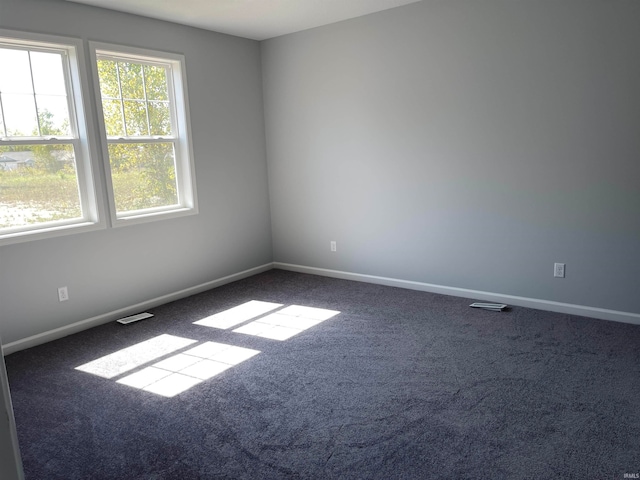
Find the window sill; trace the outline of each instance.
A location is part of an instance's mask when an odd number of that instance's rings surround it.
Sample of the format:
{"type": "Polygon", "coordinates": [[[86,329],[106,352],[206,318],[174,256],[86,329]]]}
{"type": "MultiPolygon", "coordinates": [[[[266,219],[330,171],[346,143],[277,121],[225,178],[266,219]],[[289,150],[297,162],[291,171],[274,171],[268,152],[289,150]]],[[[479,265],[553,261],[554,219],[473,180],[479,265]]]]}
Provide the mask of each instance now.
{"type": "Polygon", "coordinates": [[[112,220],[112,227],[119,227],[137,224],[182,217],[186,216],[195,215],[199,212],[196,206],[190,207],[175,208],[168,210],[164,209],[159,211],[144,212],[116,218],[112,220]]]}
{"type": "Polygon", "coordinates": [[[0,234],[0,246],[57,237],[105,229],[106,225],[102,222],[91,222],[85,221],[76,223],[61,225],[53,225],[49,227],[35,229],[30,231],[23,231],[11,233],[0,234]]]}

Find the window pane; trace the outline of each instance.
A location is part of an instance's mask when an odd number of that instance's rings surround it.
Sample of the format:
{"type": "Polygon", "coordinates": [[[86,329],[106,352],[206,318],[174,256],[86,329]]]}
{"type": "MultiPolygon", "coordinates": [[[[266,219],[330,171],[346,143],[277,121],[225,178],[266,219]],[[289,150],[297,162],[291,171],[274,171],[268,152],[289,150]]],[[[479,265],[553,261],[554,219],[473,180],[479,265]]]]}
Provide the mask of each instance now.
{"type": "Polygon", "coordinates": [[[125,137],[124,125],[122,117],[121,100],[105,100],[104,98],[102,102],[104,119],[107,135],[108,136],[125,137]]]}
{"type": "Polygon", "coordinates": [[[62,55],[55,53],[35,52],[31,52],[31,64],[33,75],[34,88],[36,94],[51,95],[66,95],[66,90],[62,62],[62,55]]]}
{"type": "Polygon", "coordinates": [[[1,98],[7,132],[8,136],[38,136],[38,126],[34,99],[33,95],[27,94],[3,94],[1,98]]]}
{"type": "Polygon", "coordinates": [[[138,101],[124,100],[124,111],[126,126],[126,132],[128,136],[145,135],[149,134],[147,119],[147,115],[144,101],[138,101]]]}
{"type": "Polygon", "coordinates": [[[155,207],[178,205],[174,148],[172,143],[152,143],[150,144],[110,144],[108,148],[111,167],[111,173],[117,214],[129,211],[155,207]]]}
{"type": "Polygon", "coordinates": [[[172,131],[171,126],[169,106],[168,102],[149,102],[148,104],[151,135],[171,135],[172,131]]]}
{"type": "Polygon", "coordinates": [[[173,135],[169,99],[169,86],[168,81],[169,67],[160,65],[150,65],[132,62],[98,59],[98,72],[103,102],[103,114],[108,137],[129,137],[155,135],[162,136],[168,136],[173,135]],[[124,125],[122,119],[121,107],[124,113],[124,125]],[[122,104],[114,99],[121,99],[122,104]]]}
{"type": "Polygon", "coordinates": [[[100,89],[102,97],[120,98],[116,66],[115,62],[107,60],[97,60],[100,89]]]}
{"type": "Polygon", "coordinates": [[[112,216],[115,225],[136,223],[136,217],[141,221],[160,219],[162,215],[146,216],[149,210],[157,214],[166,213],[172,216],[195,213],[197,209],[193,193],[192,162],[186,112],[186,93],[183,88],[181,69],[183,56],[175,55],[164,58],[161,52],[146,51],[113,46],[114,50],[104,43],[104,50],[96,48],[95,53],[98,63],[97,74],[107,79],[100,78],[100,84],[105,86],[102,91],[103,118],[107,133],[105,157],[109,160],[112,216]],[[117,107],[121,107],[124,135],[122,135],[117,107]],[[118,78],[114,80],[113,64],[118,78]],[[114,85],[119,86],[120,92],[116,93],[114,85]]]}
{"type": "Polygon", "coordinates": [[[82,218],[75,164],[75,158],[72,145],[25,145],[9,147],[0,147],[0,229],[38,224],[59,220],[82,218]]]}
{"type": "Polygon", "coordinates": [[[165,67],[145,65],[144,68],[147,100],[168,100],[167,72],[165,67]]]}
{"type": "Polygon", "coordinates": [[[128,62],[118,62],[122,94],[123,98],[132,99],[144,100],[144,95],[142,69],[142,65],[128,62]]]}
{"type": "Polygon", "coordinates": [[[0,48],[0,65],[3,65],[0,69],[0,92],[5,93],[33,93],[28,51],[22,50],[17,50],[0,48]],[[12,68],[6,68],[9,64],[12,68]]]}
{"type": "Polygon", "coordinates": [[[41,135],[46,136],[66,136],[70,135],[70,128],[68,110],[67,98],[63,96],[45,95],[37,95],[36,100],[38,111],[41,135]]]}

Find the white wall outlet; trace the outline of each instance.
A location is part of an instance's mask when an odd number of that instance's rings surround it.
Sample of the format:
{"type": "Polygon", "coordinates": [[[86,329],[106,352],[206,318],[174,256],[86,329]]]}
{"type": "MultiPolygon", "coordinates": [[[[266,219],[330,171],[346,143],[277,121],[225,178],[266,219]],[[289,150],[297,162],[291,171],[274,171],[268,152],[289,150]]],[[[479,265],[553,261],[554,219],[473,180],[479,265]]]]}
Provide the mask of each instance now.
{"type": "Polygon", "coordinates": [[[66,301],[69,299],[68,290],[66,286],[64,286],[58,288],[58,297],[60,302],[66,301]]]}
{"type": "Polygon", "coordinates": [[[555,263],[554,266],[554,277],[563,278],[565,277],[565,264],[563,263],[555,263]]]}
{"type": "Polygon", "coordinates": [[[337,250],[337,245],[336,241],[331,241],[330,244],[330,248],[332,252],[336,252],[337,250]]]}

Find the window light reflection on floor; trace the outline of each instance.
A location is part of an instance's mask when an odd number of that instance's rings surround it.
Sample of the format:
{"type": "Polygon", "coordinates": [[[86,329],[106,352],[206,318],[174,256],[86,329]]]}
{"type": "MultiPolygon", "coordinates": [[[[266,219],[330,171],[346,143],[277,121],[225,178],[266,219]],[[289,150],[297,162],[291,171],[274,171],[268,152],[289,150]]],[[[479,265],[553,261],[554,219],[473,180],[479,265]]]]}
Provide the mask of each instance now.
{"type": "Polygon", "coordinates": [[[240,305],[210,316],[195,322],[194,324],[222,329],[227,329],[284,306],[281,304],[253,300],[240,305]]]}
{"type": "Polygon", "coordinates": [[[228,329],[254,319],[254,321],[241,326],[233,330],[233,332],[256,336],[274,340],[284,341],[340,313],[340,312],[326,309],[296,305],[289,306],[282,308],[282,304],[253,300],[194,322],[193,324],[222,329],[228,329]]]}
{"type": "MultiPolygon", "coordinates": [[[[241,363],[260,353],[256,350],[214,342],[204,342],[187,350],[162,359],[151,365],[117,380],[118,383],[168,397],[172,397],[241,363]]],[[[164,334],[120,350],[80,366],[75,369],[109,379],[117,377],[196,343],[195,340],[164,334]]]]}
{"type": "MultiPolygon", "coordinates": [[[[163,334],[76,367],[77,370],[109,379],[121,376],[155,361],[155,363],[116,380],[118,383],[167,397],[172,397],[241,363],[260,353],[260,351],[231,345],[207,341],[194,346],[197,340],[163,334]]],[[[296,305],[285,306],[281,304],[253,300],[194,322],[194,324],[226,330],[247,323],[231,331],[238,333],[251,335],[273,340],[284,341],[339,314],[339,311],[296,305]]]]}
{"type": "Polygon", "coordinates": [[[166,334],[163,334],[132,346],[123,349],[75,368],[77,370],[92,374],[109,379],[117,376],[178,350],[197,342],[198,341],[166,334]]]}
{"type": "Polygon", "coordinates": [[[245,348],[212,342],[206,342],[191,349],[163,360],[151,366],[132,374],[117,381],[119,383],[168,397],[172,397],[204,381],[209,379],[230,368],[260,353],[259,351],[245,348]]]}
{"type": "Polygon", "coordinates": [[[233,330],[233,332],[247,334],[280,341],[286,340],[340,313],[341,312],[318,308],[292,305],[233,330]]]}

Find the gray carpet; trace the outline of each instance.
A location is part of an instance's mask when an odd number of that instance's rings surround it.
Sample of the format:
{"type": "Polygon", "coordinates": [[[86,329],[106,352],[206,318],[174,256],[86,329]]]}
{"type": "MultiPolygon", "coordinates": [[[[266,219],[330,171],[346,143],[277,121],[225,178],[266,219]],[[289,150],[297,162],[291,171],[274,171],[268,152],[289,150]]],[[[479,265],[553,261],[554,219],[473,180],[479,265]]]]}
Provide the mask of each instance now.
{"type": "Polygon", "coordinates": [[[6,360],[27,480],[66,479],[470,479],[622,479],[625,473],[640,472],[640,327],[515,307],[505,312],[478,311],[467,307],[473,300],[275,270],[150,310],[156,317],[126,326],[112,323],[11,355],[6,360]],[[74,369],[79,366],[164,333],[197,341],[177,354],[208,341],[257,350],[257,355],[171,398],[115,382],[136,370],[108,379],[74,369]],[[193,322],[252,300],[336,310],[341,313],[283,341],[197,325],[193,322]]]}

